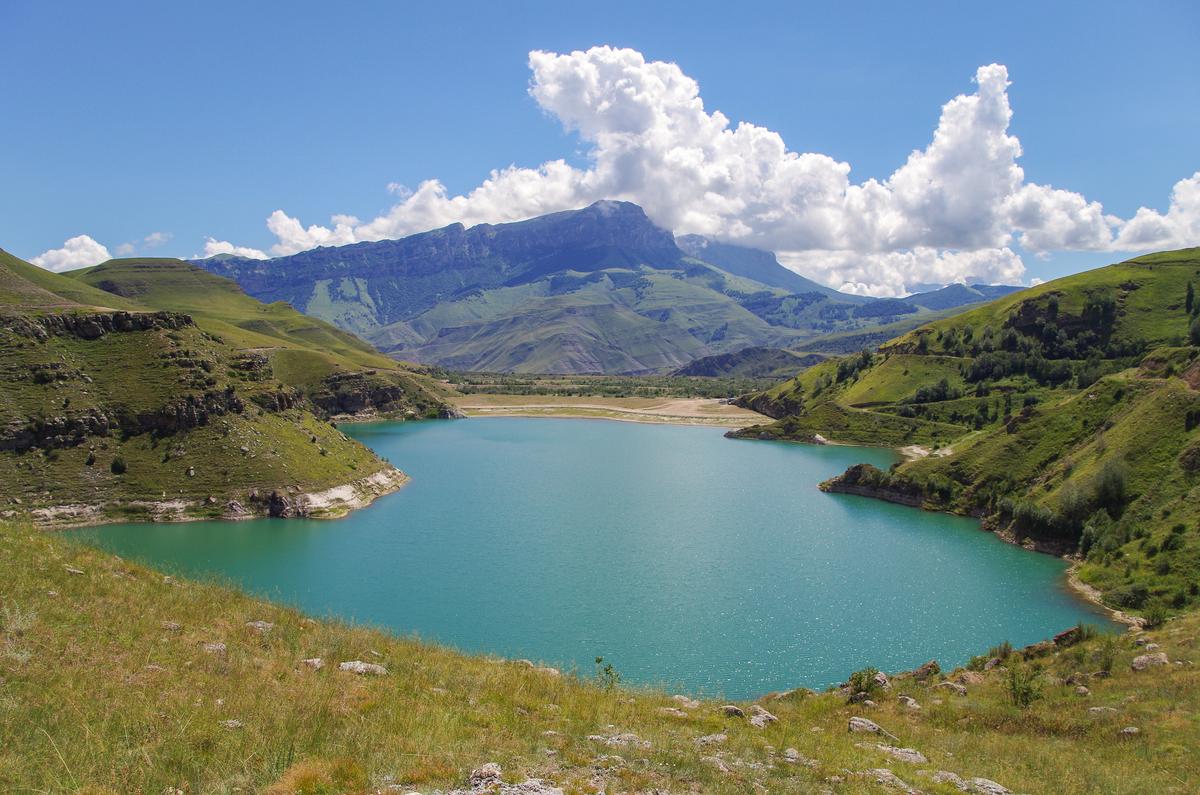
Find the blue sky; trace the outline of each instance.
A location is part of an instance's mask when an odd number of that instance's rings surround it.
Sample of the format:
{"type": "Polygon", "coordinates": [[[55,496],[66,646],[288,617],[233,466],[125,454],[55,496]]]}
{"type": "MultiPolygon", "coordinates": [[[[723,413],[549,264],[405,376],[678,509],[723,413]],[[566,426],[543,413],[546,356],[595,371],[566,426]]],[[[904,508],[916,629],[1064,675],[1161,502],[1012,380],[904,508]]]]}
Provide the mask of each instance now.
{"type": "MultiPolygon", "coordinates": [[[[268,251],[277,240],[264,223],[277,208],[307,224],[329,224],[334,213],[374,219],[398,201],[386,186],[439,179],[450,196],[470,191],[498,167],[533,167],[557,157],[582,170],[595,143],[563,129],[562,116],[530,96],[530,50],[566,53],[605,44],[638,51],[648,62],[669,61],[698,83],[705,109],[776,132],[792,152],[816,152],[850,164],[849,182],[888,178],[912,152],[929,146],[943,103],[974,90],[976,68],[995,62],[1007,66],[1012,117],[1007,133],[1020,139],[1025,181],[1078,193],[1116,217],[1129,218],[1143,205],[1166,214],[1172,186],[1200,170],[1200,7],[1193,3],[909,4],[681,3],[326,4],[306,3],[104,4],[7,2],[1,5],[0,89],[6,117],[0,128],[0,245],[27,259],[85,233],[115,253],[124,242],[140,253],[188,256],[204,251],[206,237],[268,251]],[[145,242],[154,232],[169,240],[145,242]]],[[[1106,251],[1053,246],[1033,252],[1011,243],[1025,265],[1024,278],[1044,278],[1121,257],[1106,251]]],[[[745,242],[789,248],[786,233],[769,229],[745,242]]]]}

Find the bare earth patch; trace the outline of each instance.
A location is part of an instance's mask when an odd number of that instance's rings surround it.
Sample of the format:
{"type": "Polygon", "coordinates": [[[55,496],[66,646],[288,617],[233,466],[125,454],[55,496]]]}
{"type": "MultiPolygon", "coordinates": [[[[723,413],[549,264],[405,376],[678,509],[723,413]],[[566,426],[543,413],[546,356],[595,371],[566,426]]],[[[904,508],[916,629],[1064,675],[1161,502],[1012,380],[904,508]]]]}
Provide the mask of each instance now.
{"type": "Polygon", "coordinates": [[[598,418],[638,422],[696,425],[712,425],[738,429],[770,420],[763,415],[713,398],[623,398],[503,395],[465,395],[457,401],[457,407],[471,417],[508,416],[598,418]]]}

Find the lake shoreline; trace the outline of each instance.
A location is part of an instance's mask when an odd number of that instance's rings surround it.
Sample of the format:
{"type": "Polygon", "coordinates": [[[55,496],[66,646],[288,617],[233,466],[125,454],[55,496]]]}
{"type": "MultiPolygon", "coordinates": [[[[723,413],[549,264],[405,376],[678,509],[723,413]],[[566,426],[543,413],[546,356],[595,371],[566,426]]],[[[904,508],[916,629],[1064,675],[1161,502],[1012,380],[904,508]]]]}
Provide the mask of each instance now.
{"type": "MultiPolygon", "coordinates": [[[[25,515],[37,529],[45,531],[69,530],[128,523],[167,524],[214,521],[240,521],[270,518],[298,518],[328,520],[343,519],[355,511],[369,506],[379,498],[397,492],[412,480],[409,476],[394,466],[386,465],[370,475],[320,489],[301,491],[282,486],[270,490],[270,496],[254,499],[244,492],[233,492],[203,500],[171,499],[53,505],[30,509],[25,515]],[[289,507],[284,515],[275,515],[271,497],[278,494],[289,507]],[[144,511],[145,517],[122,515],[115,513],[123,509],[144,511]],[[213,514],[214,506],[223,504],[225,509],[221,514],[213,514]]],[[[0,520],[16,520],[18,515],[0,516],[0,520]]]]}

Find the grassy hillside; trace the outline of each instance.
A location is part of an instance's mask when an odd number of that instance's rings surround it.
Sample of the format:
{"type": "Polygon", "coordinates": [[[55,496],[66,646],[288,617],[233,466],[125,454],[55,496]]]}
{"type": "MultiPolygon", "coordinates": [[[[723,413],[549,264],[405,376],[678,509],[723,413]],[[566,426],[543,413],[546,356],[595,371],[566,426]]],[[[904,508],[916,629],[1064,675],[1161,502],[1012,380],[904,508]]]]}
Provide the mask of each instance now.
{"type": "MultiPolygon", "coordinates": [[[[140,287],[118,295],[78,279],[47,272],[4,253],[0,258],[0,481],[5,484],[0,516],[28,515],[42,525],[59,525],[118,519],[146,519],[305,513],[335,515],[399,484],[402,475],[320,418],[334,412],[318,407],[321,399],[336,406],[337,393],[308,385],[300,378],[280,380],[260,347],[246,347],[268,332],[246,331],[238,323],[268,327],[280,349],[318,358],[353,382],[352,365],[383,359],[349,338],[344,351],[327,354],[302,342],[314,323],[285,307],[262,307],[226,282],[201,274],[225,292],[183,282],[195,269],[180,263],[127,264],[94,272],[122,271],[101,285],[111,287],[123,276],[140,287]],[[323,491],[354,483],[349,499],[327,499],[323,491]]],[[[423,397],[430,395],[418,383],[413,389],[423,397]]]]}
{"type": "Polygon", "coordinates": [[[746,436],[811,440],[817,433],[830,440],[864,444],[925,445],[936,452],[885,472],[858,466],[826,485],[830,489],[878,496],[981,516],[989,527],[1028,545],[1082,556],[1081,579],[1101,590],[1108,604],[1152,616],[1200,605],[1200,365],[1200,248],[1151,255],[1050,282],[917,329],[881,346],[878,352],[826,362],[773,389],[743,398],[743,403],[780,420],[771,425],[742,431],[746,436]]]}
{"type": "Polygon", "coordinates": [[[872,685],[870,672],[855,679],[869,690],[814,694],[802,689],[736,705],[747,717],[726,714],[723,701],[680,702],[664,692],[625,689],[590,671],[558,675],[518,663],[468,656],[378,632],[325,622],[212,585],[180,581],[31,528],[0,523],[0,786],[5,791],[359,793],[467,789],[470,772],[495,761],[510,784],[535,777],[564,792],[797,792],[876,793],[894,791],[894,777],[926,793],[989,792],[983,778],[1017,792],[1194,793],[1200,780],[1195,754],[1200,676],[1193,664],[1199,620],[1191,615],[1140,636],[1069,638],[1010,653],[1001,644],[964,670],[918,678],[894,675],[886,688],[872,685]],[[384,667],[380,676],[339,671],[339,663],[356,659],[384,667]],[[849,732],[849,721],[861,717],[876,723],[886,734],[849,732]],[[1132,671],[1135,657],[1162,653],[1169,663],[1132,671]],[[749,719],[757,706],[777,719],[757,728],[749,719]]]}
{"type": "MultiPolygon", "coordinates": [[[[81,283],[142,306],[190,314],[207,332],[214,334],[233,347],[266,356],[274,377],[314,398],[337,389],[337,380],[356,373],[360,378],[348,380],[364,391],[390,388],[399,394],[380,410],[395,414],[411,410],[420,415],[436,415],[442,407],[442,388],[427,374],[384,356],[362,340],[319,319],[303,315],[285,303],[263,304],[245,294],[235,283],[176,259],[128,259],[109,261],[98,266],[67,274],[81,283]]],[[[327,400],[316,400],[319,410],[327,400]]]]}

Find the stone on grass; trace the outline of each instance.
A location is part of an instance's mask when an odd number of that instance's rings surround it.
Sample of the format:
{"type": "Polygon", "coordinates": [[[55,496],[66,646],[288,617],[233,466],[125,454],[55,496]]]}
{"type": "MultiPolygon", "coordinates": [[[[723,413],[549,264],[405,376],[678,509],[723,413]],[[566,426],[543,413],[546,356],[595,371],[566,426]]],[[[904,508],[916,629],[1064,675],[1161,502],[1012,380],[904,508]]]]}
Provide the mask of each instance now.
{"type": "Polygon", "coordinates": [[[1140,728],[1133,726],[1128,726],[1121,729],[1118,734],[1123,738],[1130,738],[1135,737],[1140,734],[1140,728]]]}
{"type": "Polygon", "coordinates": [[[202,647],[206,653],[215,654],[225,654],[227,650],[226,644],[222,642],[211,642],[209,643],[204,643],[202,647]]]}
{"type": "Polygon", "coordinates": [[[720,708],[721,712],[726,716],[731,717],[744,717],[745,715],[744,711],[738,706],[731,704],[727,704],[720,708]]]}
{"type": "Polygon", "coordinates": [[[624,747],[639,748],[645,750],[651,748],[651,743],[635,734],[629,732],[610,735],[591,735],[586,738],[590,741],[598,742],[606,745],[610,747],[624,747]]]}
{"type": "Polygon", "coordinates": [[[914,670],[913,675],[917,680],[922,681],[931,677],[939,674],[941,670],[939,665],[936,660],[931,660],[914,670]]]}
{"type": "Polygon", "coordinates": [[[1155,666],[1169,665],[1169,660],[1166,654],[1161,651],[1156,653],[1140,655],[1134,658],[1131,663],[1131,667],[1133,671],[1143,671],[1155,666]]]}
{"type": "Polygon", "coordinates": [[[1094,716],[1101,716],[1118,713],[1120,711],[1114,707],[1106,706],[1097,706],[1088,708],[1088,713],[1094,716]]]}
{"type": "Polygon", "coordinates": [[[68,566],[64,566],[67,573],[73,575],[83,575],[85,572],[82,570],[74,567],[68,566]]]}
{"type": "Polygon", "coordinates": [[[472,771],[469,778],[468,782],[472,789],[482,789],[502,784],[502,769],[497,763],[487,763],[482,766],[472,771]]]}
{"type": "Polygon", "coordinates": [[[958,683],[946,681],[934,685],[934,689],[942,689],[950,691],[959,696],[966,696],[968,691],[966,687],[958,683]]]}
{"type": "Polygon", "coordinates": [[[917,791],[893,773],[890,769],[884,768],[878,768],[865,771],[861,774],[879,785],[895,789],[909,793],[916,793],[917,791]]]}
{"type": "Polygon", "coordinates": [[[700,701],[692,699],[684,695],[675,695],[671,698],[678,703],[683,709],[693,709],[700,706],[700,701]]]}
{"type": "Polygon", "coordinates": [[[869,733],[878,734],[883,733],[882,728],[875,722],[862,717],[855,716],[850,718],[848,722],[848,731],[852,733],[869,733]]]}
{"type": "Polygon", "coordinates": [[[320,670],[324,667],[325,663],[322,658],[309,658],[301,660],[302,664],[313,670],[320,670]]]}
{"type": "Polygon", "coordinates": [[[718,745],[724,743],[728,739],[726,733],[715,733],[697,738],[696,744],[701,747],[705,747],[713,745],[718,745]]]}
{"type": "Polygon", "coordinates": [[[1083,685],[1078,685],[1075,689],[1075,694],[1082,697],[1090,696],[1090,689],[1083,685]]]}
{"type": "Polygon", "coordinates": [[[783,759],[786,763],[803,765],[809,767],[816,767],[818,763],[814,760],[805,756],[792,746],[784,750],[783,755],[783,759]]]}
{"type": "Polygon", "coordinates": [[[247,627],[258,634],[265,635],[269,633],[275,626],[273,623],[262,620],[256,620],[245,623],[247,627]]]}
{"type": "Polygon", "coordinates": [[[751,707],[751,714],[749,721],[752,725],[758,728],[763,728],[769,724],[777,722],[778,718],[757,704],[751,707]]]}
{"type": "Polygon", "coordinates": [[[242,721],[235,719],[228,719],[220,722],[221,726],[228,729],[241,729],[244,725],[242,721]]]}
{"type": "Polygon", "coordinates": [[[911,764],[928,764],[928,759],[920,752],[911,748],[901,748],[884,744],[877,744],[873,746],[878,750],[898,760],[911,764]]]}
{"type": "Polygon", "coordinates": [[[672,707],[659,707],[657,711],[659,714],[670,717],[681,718],[685,718],[689,717],[689,714],[680,709],[672,707]]]}
{"type": "Polygon", "coordinates": [[[897,698],[900,704],[911,710],[917,710],[921,709],[920,704],[912,697],[905,695],[901,695],[897,698]]]}
{"type": "Polygon", "coordinates": [[[729,773],[730,770],[723,760],[715,756],[704,756],[700,761],[715,768],[722,773],[729,773]]]}
{"type": "Polygon", "coordinates": [[[378,676],[387,675],[388,671],[381,665],[366,662],[358,660],[343,662],[339,664],[339,670],[354,673],[360,675],[367,675],[378,676]]]}
{"type": "Polygon", "coordinates": [[[1010,795],[1010,790],[996,782],[985,778],[977,777],[970,779],[967,783],[968,791],[980,795],[1010,795]]]}
{"type": "Polygon", "coordinates": [[[966,781],[956,774],[950,771],[941,770],[936,772],[931,776],[931,780],[936,783],[951,785],[964,792],[968,791],[968,785],[966,781]]]}
{"type": "Polygon", "coordinates": [[[172,621],[163,621],[160,625],[163,630],[174,632],[180,631],[182,629],[182,625],[178,622],[172,621]]]}

